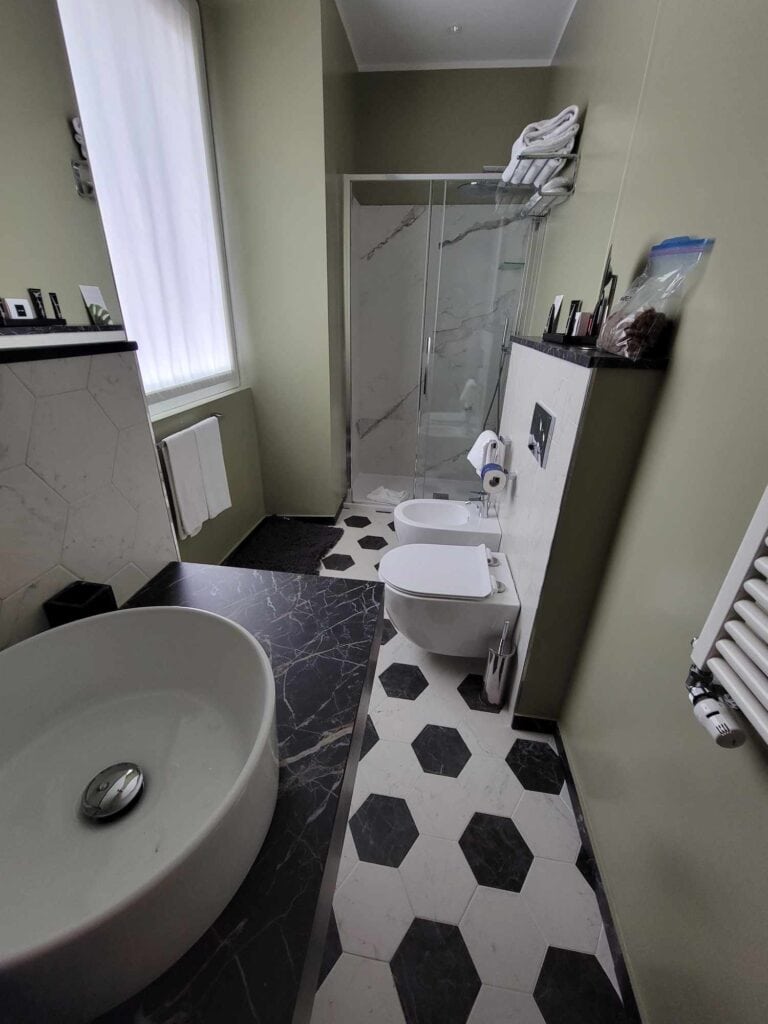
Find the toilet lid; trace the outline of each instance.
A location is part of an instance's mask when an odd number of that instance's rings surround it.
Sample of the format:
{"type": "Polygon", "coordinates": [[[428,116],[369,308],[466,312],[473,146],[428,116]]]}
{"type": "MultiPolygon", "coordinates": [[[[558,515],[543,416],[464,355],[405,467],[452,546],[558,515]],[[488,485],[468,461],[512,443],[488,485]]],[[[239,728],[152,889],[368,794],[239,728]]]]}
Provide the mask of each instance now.
{"type": "Polygon", "coordinates": [[[483,544],[475,547],[432,544],[410,544],[396,547],[385,554],[380,563],[379,576],[383,582],[403,592],[428,597],[460,598],[479,600],[487,597],[493,592],[493,581],[488,567],[486,549],[483,544]]]}

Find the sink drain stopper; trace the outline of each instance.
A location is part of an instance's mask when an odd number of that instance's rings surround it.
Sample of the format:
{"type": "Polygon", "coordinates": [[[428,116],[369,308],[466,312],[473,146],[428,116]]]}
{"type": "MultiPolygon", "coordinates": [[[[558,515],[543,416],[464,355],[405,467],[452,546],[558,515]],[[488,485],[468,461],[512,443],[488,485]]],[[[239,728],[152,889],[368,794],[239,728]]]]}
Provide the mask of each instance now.
{"type": "Polygon", "coordinates": [[[143,790],[144,780],[143,773],[136,763],[122,762],[111,765],[99,772],[87,785],[82,795],[80,807],[81,814],[86,818],[93,821],[108,821],[124,813],[135,805],[143,790]]]}

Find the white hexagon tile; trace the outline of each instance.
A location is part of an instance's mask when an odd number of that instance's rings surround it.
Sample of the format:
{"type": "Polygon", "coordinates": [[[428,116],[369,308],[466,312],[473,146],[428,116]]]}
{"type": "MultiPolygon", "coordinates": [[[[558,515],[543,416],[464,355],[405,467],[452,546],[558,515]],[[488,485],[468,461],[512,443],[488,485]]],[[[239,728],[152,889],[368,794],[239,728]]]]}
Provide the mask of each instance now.
{"type": "Polygon", "coordinates": [[[166,501],[134,352],[9,363],[0,366],[0,530],[5,541],[0,559],[0,649],[46,628],[41,604],[73,580],[81,578],[112,584],[118,603],[122,604],[166,564],[179,556],[166,501]]]}
{"type": "MultiPolygon", "coordinates": [[[[566,765],[551,734],[513,731],[509,712],[493,708],[483,701],[479,663],[430,655],[410,644],[385,622],[313,1015],[311,1024],[345,1024],[360,1021],[415,1024],[559,1024],[575,1020],[598,1024],[637,1024],[630,992],[623,1001],[595,892],[597,869],[583,845],[566,785],[566,765]]],[[[392,543],[391,514],[345,509],[338,521],[346,533],[323,562],[322,575],[375,579],[375,562],[392,543]]]]}

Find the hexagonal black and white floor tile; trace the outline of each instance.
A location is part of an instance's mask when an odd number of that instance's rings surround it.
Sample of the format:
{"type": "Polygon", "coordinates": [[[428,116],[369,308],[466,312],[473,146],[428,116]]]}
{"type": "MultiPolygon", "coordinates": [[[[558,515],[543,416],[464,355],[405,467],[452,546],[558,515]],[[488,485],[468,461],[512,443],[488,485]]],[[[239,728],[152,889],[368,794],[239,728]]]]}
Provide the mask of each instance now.
{"type": "Polygon", "coordinates": [[[534,859],[528,846],[514,823],[511,819],[483,813],[476,813],[458,842],[479,885],[517,892],[522,888],[534,859]]]}
{"type": "Polygon", "coordinates": [[[332,570],[343,571],[354,565],[354,560],[351,556],[343,554],[331,554],[322,559],[322,564],[324,568],[332,570]]]}
{"type": "Polygon", "coordinates": [[[357,540],[357,542],[360,547],[366,550],[373,550],[378,551],[388,546],[388,542],[386,538],[374,535],[367,535],[357,540]]]}
{"type": "Polygon", "coordinates": [[[534,998],[547,1024],[624,1024],[627,1020],[622,1003],[595,956],[564,949],[549,947],[534,992],[534,998]]]}
{"type": "Polygon", "coordinates": [[[471,757],[471,753],[457,729],[449,726],[426,725],[411,743],[423,770],[429,773],[457,778],[471,757]]]}
{"type": "Polygon", "coordinates": [[[422,671],[417,666],[403,663],[393,663],[378,676],[386,696],[410,700],[414,700],[427,688],[428,683],[422,671]]]}
{"type": "Polygon", "coordinates": [[[370,716],[367,716],[361,749],[360,760],[362,760],[379,740],[378,734],[370,716]]]}
{"type": "Polygon", "coordinates": [[[351,515],[343,518],[343,525],[354,528],[363,528],[371,525],[371,521],[367,516],[357,515],[351,515]]]}
{"type": "Polygon", "coordinates": [[[405,799],[372,793],[350,819],[350,827],[357,851],[361,860],[397,868],[419,835],[405,799]]]}
{"type": "Polygon", "coordinates": [[[558,754],[544,741],[516,739],[506,759],[509,766],[526,789],[545,793],[560,794],[565,781],[565,774],[562,762],[558,754]]]}
{"type": "Polygon", "coordinates": [[[415,918],[391,961],[392,974],[408,1024],[465,1024],[480,989],[480,978],[457,926],[415,918]]]}
{"type": "Polygon", "coordinates": [[[466,676],[458,687],[458,691],[469,708],[473,710],[499,714],[502,710],[501,705],[495,705],[487,701],[483,693],[483,678],[481,674],[473,673],[466,676]]]}
{"type": "Polygon", "coordinates": [[[382,646],[386,644],[397,635],[397,630],[389,619],[385,619],[383,625],[381,641],[382,646]]]}

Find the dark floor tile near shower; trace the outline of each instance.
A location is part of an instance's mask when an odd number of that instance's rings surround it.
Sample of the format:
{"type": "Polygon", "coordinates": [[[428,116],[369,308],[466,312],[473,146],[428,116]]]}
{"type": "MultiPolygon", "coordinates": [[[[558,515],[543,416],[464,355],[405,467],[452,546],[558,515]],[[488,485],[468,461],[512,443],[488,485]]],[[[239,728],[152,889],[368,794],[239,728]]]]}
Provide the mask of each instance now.
{"type": "Polygon", "coordinates": [[[387,539],[374,535],[366,535],[358,540],[358,543],[361,548],[368,550],[380,550],[388,545],[387,539]]]}
{"type": "Polygon", "coordinates": [[[410,1024],[465,1024],[480,988],[480,978],[457,926],[415,918],[391,961],[391,969],[406,1020],[410,1024]]]}
{"type": "Polygon", "coordinates": [[[346,517],[343,521],[346,526],[356,528],[363,528],[371,525],[371,521],[367,516],[354,515],[346,517]]]}
{"type": "Polygon", "coordinates": [[[343,571],[354,565],[354,560],[350,556],[342,554],[331,554],[322,559],[322,563],[323,567],[329,570],[339,571],[343,571]]]}
{"type": "Polygon", "coordinates": [[[547,952],[534,992],[534,999],[547,1024],[625,1024],[628,1020],[620,999],[597,959],[593,955],[550,947],[547,952]]]}
{"type": "Polygon", "coordinates": [[[261,523],[225,561],[225,566],[312,575],[318,575],[321,560],[339,541],[344,534],[342,529],[297,519],[274,516],[270,516],[261,523]]]}
{"type": "Polygon", "coordinates": [[[384,619],[381,641],[382,647],[397,635],[397,630],[389,619],[384,619]]]}

